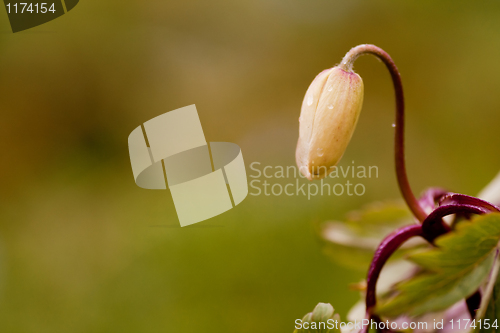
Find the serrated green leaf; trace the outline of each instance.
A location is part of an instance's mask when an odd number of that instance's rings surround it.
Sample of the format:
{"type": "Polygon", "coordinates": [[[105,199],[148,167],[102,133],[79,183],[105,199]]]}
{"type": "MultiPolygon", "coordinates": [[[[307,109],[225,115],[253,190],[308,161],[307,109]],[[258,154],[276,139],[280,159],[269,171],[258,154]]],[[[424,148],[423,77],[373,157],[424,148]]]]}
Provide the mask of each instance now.
{"type": "Polygon", "coordinates": [[[437,247],[414,255],[409,258],[423,268],[422,273],[396,287],[396,295],[378,306],[376,311],[380,316],[395,317],[405,314],[413,316],[418,316],[428,312],[444,310],[460,300],[473,294],[486,279],[491,269],[495,256],[496,249],[500,238],[500,214],[490,214],[474,218],[472,222],[464,222],[458,225],[457,229],[437,239],[436,243],[437,247]]]}
{"type": "MultiPolygon", "coordinates": [[[[324,241],[324,253],[338,263],[348,267],[365,271],[372,260],[374,251],[384,238],[398,227],[414,223],[414,219],[411,213],[403,201],[386,201],[384,202],[377,202],[367,206],[362,209],[348,213],[345,221],[330,221],[322,224],[320,230],[320,236],[324,241]]],[[[402,250],[395,254],[394,258],[400,258],[402,254],[415,246],[427,246],[424,240],[419,243],[410,243],[403,247],[402,250]]]]}

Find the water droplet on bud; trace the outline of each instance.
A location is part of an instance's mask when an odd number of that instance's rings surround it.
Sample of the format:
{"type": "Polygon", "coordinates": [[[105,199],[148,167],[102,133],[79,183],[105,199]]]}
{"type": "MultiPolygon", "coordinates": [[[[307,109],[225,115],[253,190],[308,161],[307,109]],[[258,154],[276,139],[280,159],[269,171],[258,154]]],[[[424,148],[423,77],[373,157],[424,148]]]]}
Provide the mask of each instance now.
{"type": "Polygon", "coordinates": [[[333,105],[331,103],[329,106],[328,104],[328,109],[331,109],[329,110],[333,109],[333,105]]]}
{"type": "Polygon", "coordinates": [[[312,95],[313,94],[310,94],[307,99],[307,105],[310,106],[313,104],[314,99],[312,95]]]}
{"type": "Polygon", "coordinates": [[[392,126],[394,129],[396,126],[396,124],[393,123],[392,126]]]}

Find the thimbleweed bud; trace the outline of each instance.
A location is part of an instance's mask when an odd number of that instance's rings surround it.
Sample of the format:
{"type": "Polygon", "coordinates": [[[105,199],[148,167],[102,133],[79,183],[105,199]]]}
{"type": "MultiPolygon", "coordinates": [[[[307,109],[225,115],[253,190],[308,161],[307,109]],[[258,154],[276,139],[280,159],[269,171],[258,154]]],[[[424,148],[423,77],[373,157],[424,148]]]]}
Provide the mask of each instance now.
{"type": "Polygon", "coordinates": [[[350,70],[345,70],[340,67],[334,67],[320,73],[313,81],[308,89],[303,102],[299,122],[299,138],[296,151],[296,162],[302,174],[309,180],[324,178],[340,160],[353,134],[361,110],[363,99],[363,82],[359,75],[350,70]]]}
{"type": "Polygon", "coordinates": [[[323,303],[319,303],[311,313],[306,314],[300,322],[300,324],[296,320],[296,329],[293,333],[300,333],[298,332],[307,333],[313,332],[330,333],[340,333],[340,318],[338,314],[334,314],[334,308],[329,304],[323,303]]]}

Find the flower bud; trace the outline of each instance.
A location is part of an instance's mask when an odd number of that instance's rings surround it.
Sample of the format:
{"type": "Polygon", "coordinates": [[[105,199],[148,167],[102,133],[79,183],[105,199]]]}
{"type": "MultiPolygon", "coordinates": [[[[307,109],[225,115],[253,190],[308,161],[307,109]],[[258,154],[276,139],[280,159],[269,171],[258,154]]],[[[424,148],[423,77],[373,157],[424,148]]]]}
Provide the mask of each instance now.
{"type": "Polygon", "coordinates": [[[300,327],[296,327],[295,333],[302,333],[300,332],[309,333],[313,332],[336,333],[340,333],[340,317],[338,314],[334,314],[334,309],[331,304],[323,303],[319,303],[312,312],[305,315],[300,322],[300,327]]]}
{"type": "Polygon", "coordinates": [[[299,137],[296,152],[296,162],[302,174],[310,180],[324,178],[340,160],[353,134],[361,110],[363,99],[363,82],[359,75],[351,71],[347,71],[339,67],[334,67],[320,73],[313,81],[308,89],[303,102],[300,116],[299,137]]]}
{"type": "Polygon", "coordinates": [[[334,314],[334,309],[331,304],[325,303],[319,303],[315,308],[312,313],[311,320],[315,322],[325,322],[329,319],[332,319],[334,314]]]}

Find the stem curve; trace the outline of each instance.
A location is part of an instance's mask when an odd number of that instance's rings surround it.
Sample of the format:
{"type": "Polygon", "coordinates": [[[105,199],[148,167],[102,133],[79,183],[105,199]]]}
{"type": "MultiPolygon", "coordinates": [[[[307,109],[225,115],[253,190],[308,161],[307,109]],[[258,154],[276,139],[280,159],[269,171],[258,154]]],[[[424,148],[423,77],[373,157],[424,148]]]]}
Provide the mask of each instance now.
{"type": "Polygon", "coordinates": [[[407,176],[405,164],[404,131],[404,98],[401,77],[396,65],[388,53],[376,46],[371,44],[362,44],[351,49],[344,57],[339,67],[346,71],[352,71],[354,61],[360,56],[366,54],[372,54],[381,60],[386,66],[390,73],[394,85],[396,102],[395,140],[394,144],[395,150],[395,162],[398,184],[401,192],[408,206],[416,218],[421,222],[428,216],[417,200],[411,189],[407,176]]]}
{"type": "MultiPolygon", "coordinates": [[[[387,261],[402,244],[414,237],[419,236],[425,239],[433,245],[435,239],[451,230],[449,226],[443,222],[442,218],[447,215],[464,213],[481,215],[489,212],[487,208],[497,207],[480,199],[461,195],[453,196],[451,193],[447,200],[451,199],[477,202],[472,199],[477,199],[481,205],[488,207],[486,208],[477,205],[461,203],[449,204],[444,205],[437,208],[426,218],[422,224],[416,224],[400,228],[387,236],[378,247],[375,253],[368,272],[366,297],[365,301],[367,317],[378,320],[378,316],[373,312],[377,302],[376,297],[376,286],[381,272],[387,261]]],[[[474,308],[477,302],[477,296],[475,294],[466,301],[470,309],[474,308]]],[[[435,191],[438,196],[440,191],[435,191]]]]}
{"type": "Polygon", "coordinates": [[[441,206],[445,203],[457,204],[474,205],[474,206],[488,210],[492,212],[500,212],[500,207],[493,204],[484,200],[474,197],[462,194],[456,193],[448,193],[440,198],[439,203],[441,206]]]}
{"type": "Polygon", "coordinates": [[[368,272],[367,281],[366,308],[367,314],[372,315],[372,311],[376,304],[376,285],[382,269],[387,261],[396,250],[404,243],[411,238],[417,236],[422,236],[422,226],[418,224],[403,227],[395,231],[386,237],[379,246],[376,251],[368,272]]]}

